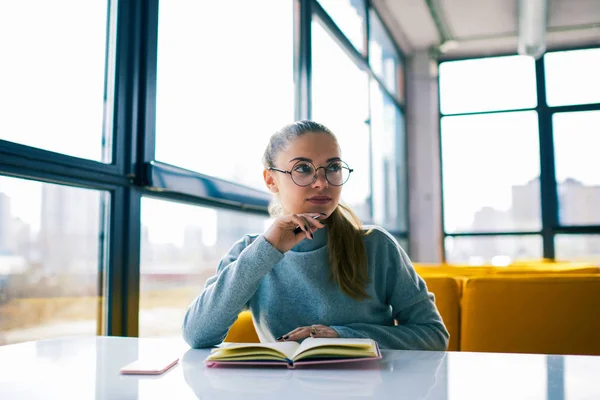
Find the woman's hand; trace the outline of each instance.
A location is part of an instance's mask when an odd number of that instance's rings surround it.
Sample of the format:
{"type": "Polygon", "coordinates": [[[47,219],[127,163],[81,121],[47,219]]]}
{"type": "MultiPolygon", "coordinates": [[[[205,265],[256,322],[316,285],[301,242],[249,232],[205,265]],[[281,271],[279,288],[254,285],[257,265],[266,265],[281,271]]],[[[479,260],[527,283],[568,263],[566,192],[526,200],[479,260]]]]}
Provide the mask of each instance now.
{"type": "Polygon", "coordinates": [[[265,239],[280,252],[284,253],[288,251],[305,238],[313,239],[312,233],[326,226],[314,217],[325,217],[325,214],[317,213],[304,213],[302,214],[289,214],[277,218],[264,234],[265,239]],[[298,226],[301,230],[297,233],[293,232],[298,226]]]}
{"type": "Polygon", "coordinates": [[[306,326],[297,328],[294,330],[281,337],[277,338],[277,341],[295,341],[303,339],[310,337],[317,338],[339,338],[339,336],[335,330],[329,327],[322,325],[314,325],[310,326],[306,326]]]}

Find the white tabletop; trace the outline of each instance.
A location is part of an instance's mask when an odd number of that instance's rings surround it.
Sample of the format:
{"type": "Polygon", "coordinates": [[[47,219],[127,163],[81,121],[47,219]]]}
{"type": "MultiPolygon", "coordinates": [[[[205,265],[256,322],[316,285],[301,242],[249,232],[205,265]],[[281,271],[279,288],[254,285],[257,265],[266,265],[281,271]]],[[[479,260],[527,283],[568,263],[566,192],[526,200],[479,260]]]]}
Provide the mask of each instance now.
{"type": "Polygon", "coordinates": [[[301,369],[273,368],[205,368],[203,361],[210,350],[191,350],[180,339],[146,339],[103,337],[72,337],[37,341],[0,347],[0,399],[54,398],[59,399],[222,399],[249,398],[304,399],[362,397],[406,399],[557,399],[600,399],[600,357],[447,352],[383,351],[383,359],[368,366],[356,364],[305,367],[301,369]],[[179,364],[161,376],[125,376],[119,374],[119,368],[140,357],[158,352],[182,357],[179,364]]]}

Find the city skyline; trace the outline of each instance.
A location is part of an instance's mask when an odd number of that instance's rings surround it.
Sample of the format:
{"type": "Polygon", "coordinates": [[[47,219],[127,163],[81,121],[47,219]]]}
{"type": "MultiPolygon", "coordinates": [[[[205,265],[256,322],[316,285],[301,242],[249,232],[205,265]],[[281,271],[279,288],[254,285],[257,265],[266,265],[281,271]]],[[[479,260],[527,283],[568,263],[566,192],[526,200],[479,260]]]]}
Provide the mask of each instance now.
{"type": "MultiPolygon", "coordinates": [[[[44,259],[45,270],[66,272],[70,263],[84,263],[87,267],[78,266],[83,270],[98,270],[98,250],[101,246],[102,225],[101,220],[102,197],[97,192],[43,183],[42,190],[41,230],[36,231],[11,211],[12,198],[0,191],[0,256],[20,256],[34,261],[44,259]]],[[[211,262],[216,263],[232,244],[248,232],[261,233],[271,222],[270,218],[259,216],[246,216],[239,218],[239,213],[149,198],[143,198],[142,203],[142,215],[155,214],[150,223],[142,223],[142,259],[146,261],[169,262],[169,251],[183,251],[187,254],[192,250],[209,254],[211,262]],[[159,257],[148,256],[155,246],[163,255],[159,257]],[[169,234],[165,234],[164,226],[170,226],[169,234]],[[173,215],[185,215],[185,218],[173,218],[173,215]],[[203,249],[216,248],[208,253],[203,249]]],[[[523,185],[512,185],[511,207],[507,210],[497,209],[491,206],[486,206],[474,211],[469,230],[474,232],[515,231],[536,231],[541,229],[541,212],[539,198],[539,178],[535,178],[523,185]]],[[[600,223],[600,207],[593,206],[600,203],[600,185],[589,186],[571,177],[558,185],[560,218],[568,223],[590,225],[600,223]]],[[[188,264],[187,269],[193,269],[193,264],[188,264]]],[[[4,177],[0,182],[0,190],[4,181],[4,177]]]]}
{"type": "MultiPolygon", "coordinates": [[[[467,262],[473,265],[488,263],[499,265],[506,265],[517,259],[539,259],[543,257],[542,241],[540,235],[526,236],[497,236],[481,237],[446,237],[447,262],[467,262]]],[[[541,209],[539,176],[522,185],[513,185],[511,207],[505,211],[487,205],[474,212],[468,232],[502,232],[541,231],[541,209]]],[[[571,177],[558,184],[559,220],[564,225],[591,225],[600,224],[600,207],[594,205],[600,204],[600,185],[587,186],[571,177]]],[[[559,258],[568,258],[576,260],[583,256],[600,261],[600,235],[556,235],[556,253],[559,258]]]]}

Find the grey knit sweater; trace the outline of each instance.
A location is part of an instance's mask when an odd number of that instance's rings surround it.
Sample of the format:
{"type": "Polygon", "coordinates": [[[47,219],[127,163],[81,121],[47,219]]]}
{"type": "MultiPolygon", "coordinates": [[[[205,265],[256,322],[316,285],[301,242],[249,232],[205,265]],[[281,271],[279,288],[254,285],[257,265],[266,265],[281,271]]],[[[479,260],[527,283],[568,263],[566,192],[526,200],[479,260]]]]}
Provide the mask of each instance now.
{"type": "Polygon", "coordinates": [[[187,343],[194,348],[209,347],[221,343],[240,312],[250,309],[260,340],[268,343],[300,326],[320,324],[332,327],[343,338],[370,338],[377,341],[382,349],[446,350],[449,336],[435,305],[433,294],[429,293],[425,283],[415,271],[407,255],[388,232],[377,226],[364,238],[370,281],[365,291],[371,296],[365,300],[356,300],[343,293],[337,284],[330,280],[326,227],[314,232],[314,240],[305,239],[285,254],[278,251],[261,235],[246,235],[234,245],[218,266],[216,274],[207,281],[204,290],[189,306],[183,322],[183,336],[187,343]]]}

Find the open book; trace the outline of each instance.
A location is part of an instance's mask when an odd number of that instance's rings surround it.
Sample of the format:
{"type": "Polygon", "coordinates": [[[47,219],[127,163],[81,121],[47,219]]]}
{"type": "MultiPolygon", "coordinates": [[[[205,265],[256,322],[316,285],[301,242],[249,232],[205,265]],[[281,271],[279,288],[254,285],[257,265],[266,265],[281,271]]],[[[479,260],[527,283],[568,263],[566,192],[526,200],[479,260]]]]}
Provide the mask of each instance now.
{"type": "Polygon", "coordinates": [[[254,343],[224,343],[211,351],[204,363],[209,367],[221,365],[287,365],[289,369],[299,365],[350,362],[379,359],[381,355],[377,342],[370,339],[322,338],[307,338],[301,344],[296,342],[254,343]]]}

